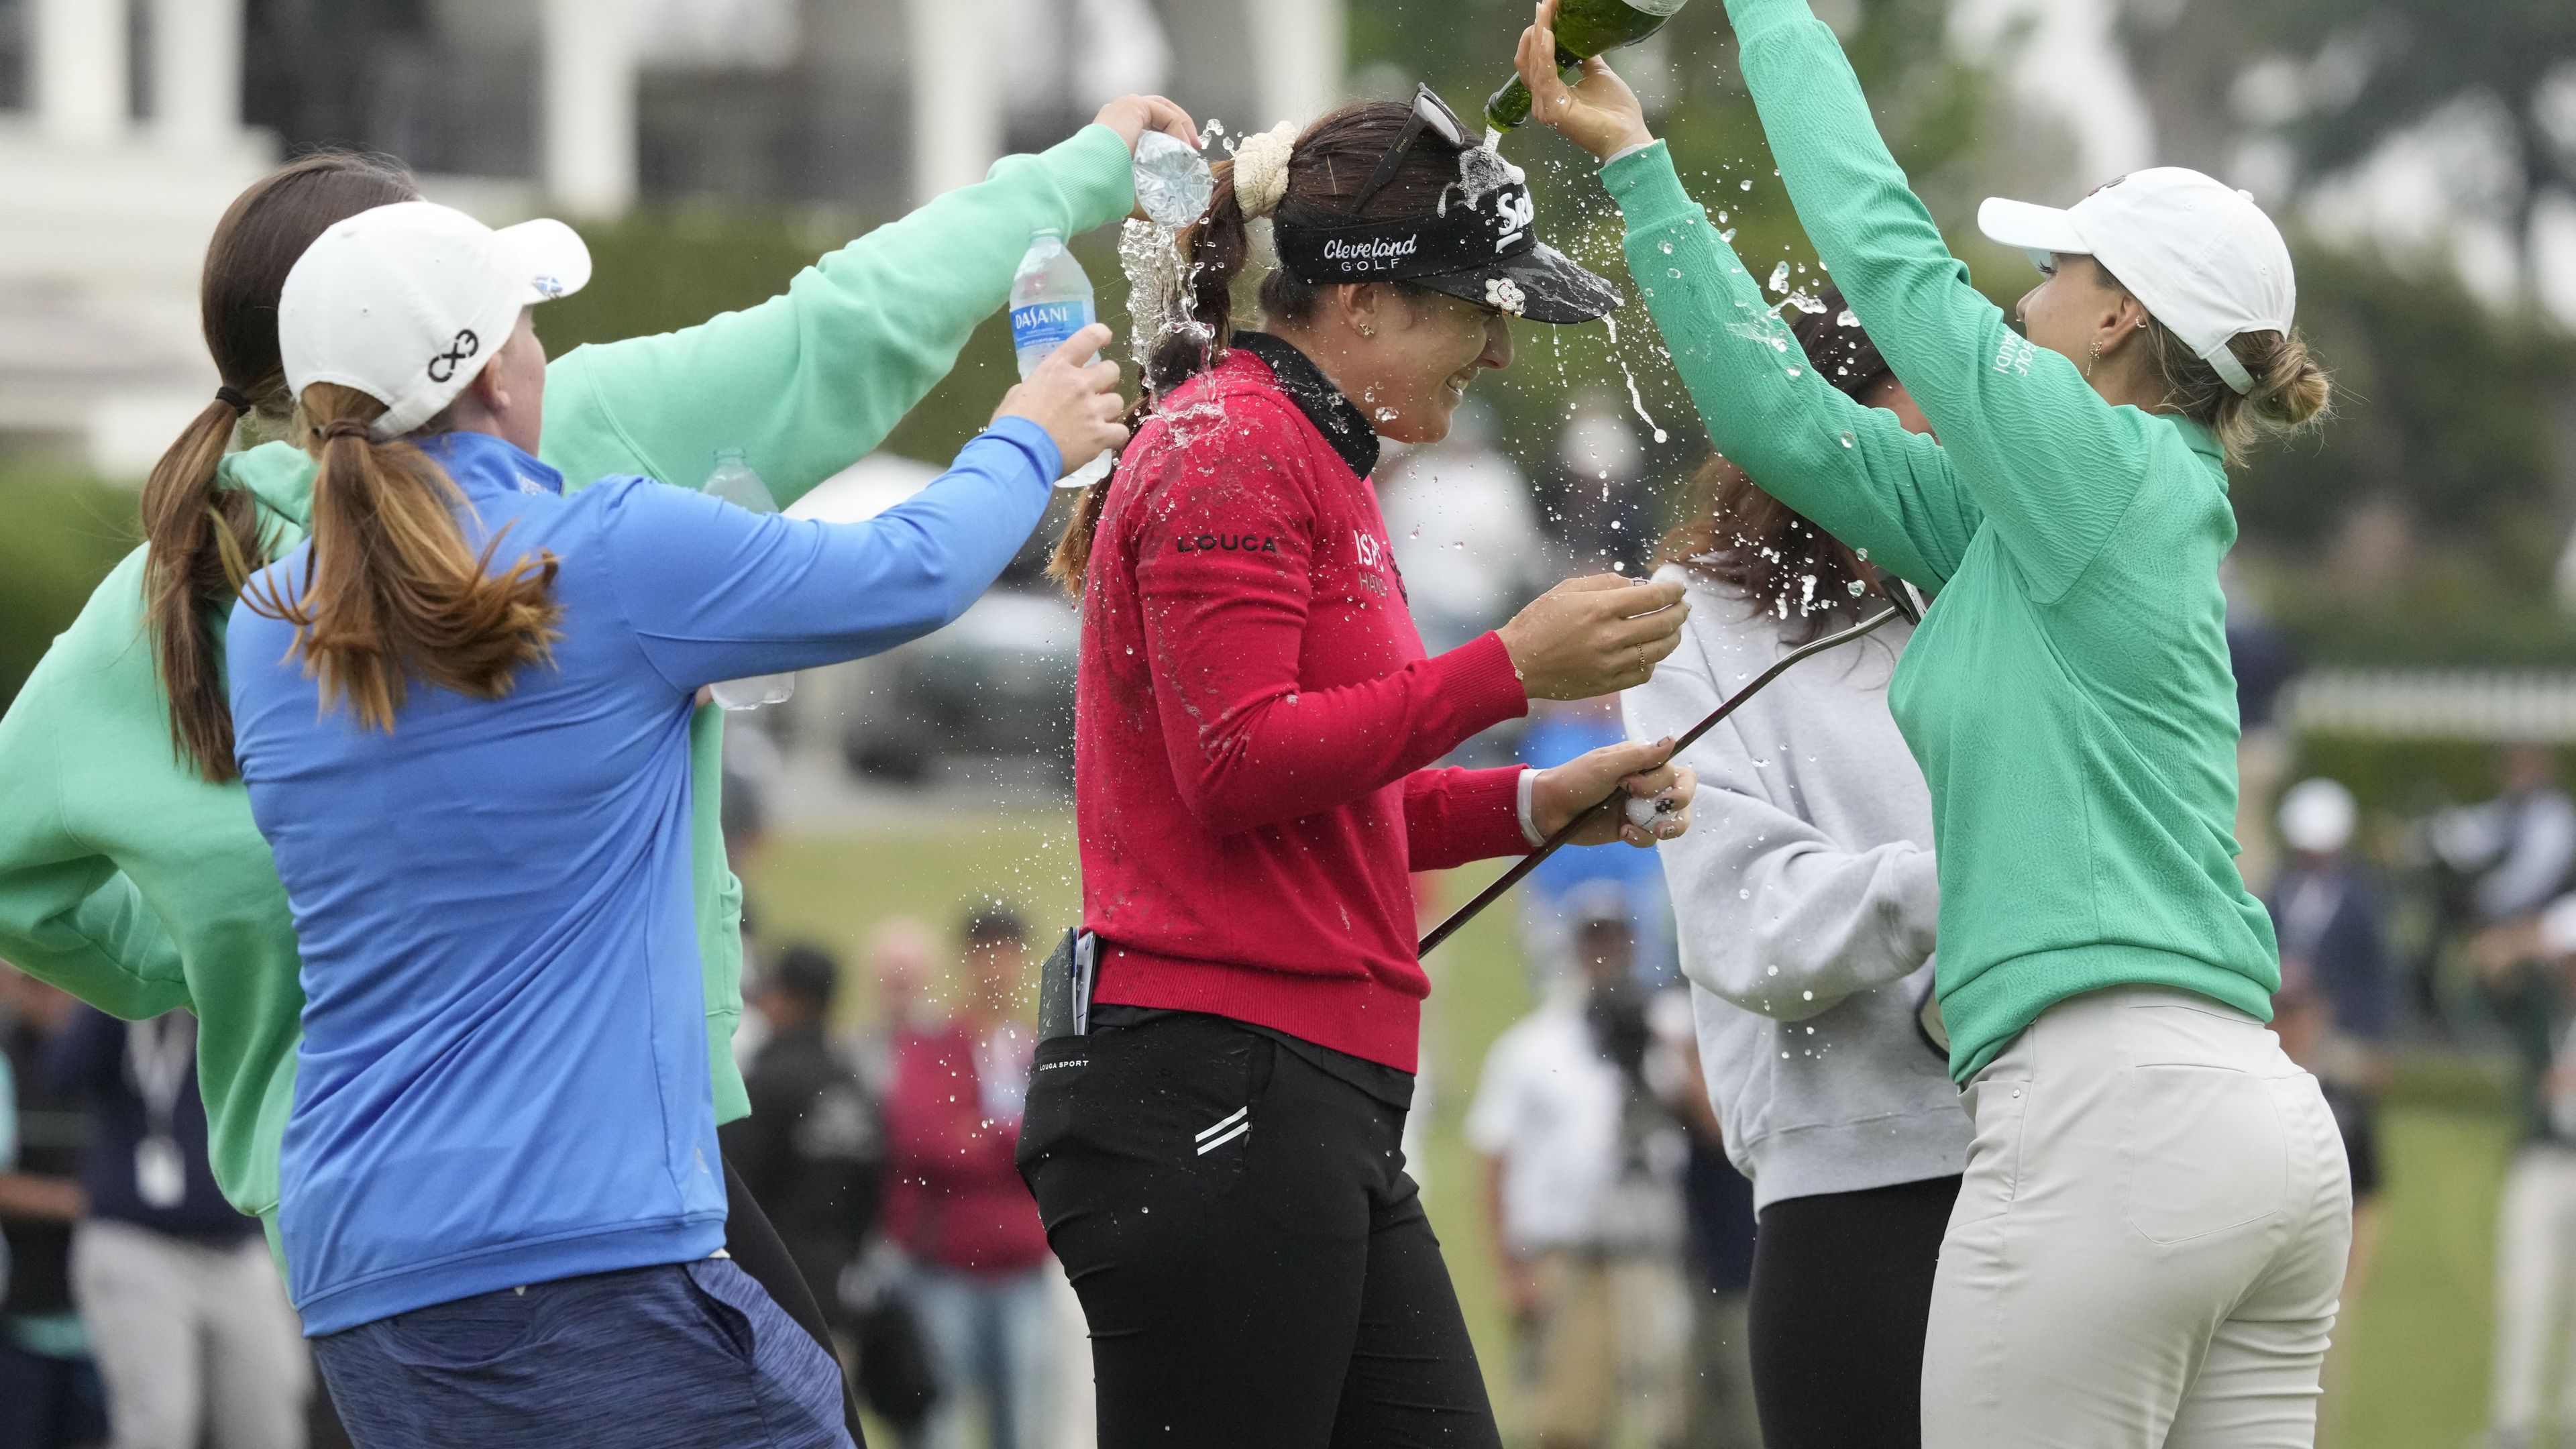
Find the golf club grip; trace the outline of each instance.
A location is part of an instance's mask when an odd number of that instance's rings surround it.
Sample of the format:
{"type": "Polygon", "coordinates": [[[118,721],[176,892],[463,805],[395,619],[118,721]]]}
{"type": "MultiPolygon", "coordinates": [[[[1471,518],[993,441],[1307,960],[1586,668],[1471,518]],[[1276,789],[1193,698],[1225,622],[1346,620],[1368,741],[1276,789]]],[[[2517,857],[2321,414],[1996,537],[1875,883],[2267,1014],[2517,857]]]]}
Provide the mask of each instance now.
{"type": "MultiPolygon", "coordinates": [[[[1563,846],[1588,818],[1624,797],[1625,791],[1615,788],[1608,797],[1577,813],[1532,853],[1524,857],[1470,901],[1422,937],[1416,956],[1426,956],[1563,846]]],[[[1812,640],[1783,655],[1756,678],[1676,739],[1671,755],[1676,756],[1790,667],[1806,658],[1866,636],[1900,614],[1900,607],[1893,605],[1846,629],[1812,640]]]]}

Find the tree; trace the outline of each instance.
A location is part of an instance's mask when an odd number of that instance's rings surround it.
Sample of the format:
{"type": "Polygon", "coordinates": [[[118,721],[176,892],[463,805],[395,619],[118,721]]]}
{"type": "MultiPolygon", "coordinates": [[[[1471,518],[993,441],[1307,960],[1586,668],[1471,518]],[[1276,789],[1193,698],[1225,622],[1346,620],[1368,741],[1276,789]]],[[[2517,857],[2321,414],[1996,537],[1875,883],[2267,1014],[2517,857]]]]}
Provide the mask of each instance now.
{"type": "Polygon", "coordinates": [[[2576,201],[2576,5],[2564,0],[2122,0],[2118,25],[2156,124],[2166,160],[2221,172],[2244,140],[2270,140],[2286,148],[2293,186],[2302,190],[2366,161],[2388,141],[2447,112],[2483,117],[2494,126],[2514,180],[2496,218],[2523,249],[2529,272],[2534,210],[2553,192],[2576,201]]]}

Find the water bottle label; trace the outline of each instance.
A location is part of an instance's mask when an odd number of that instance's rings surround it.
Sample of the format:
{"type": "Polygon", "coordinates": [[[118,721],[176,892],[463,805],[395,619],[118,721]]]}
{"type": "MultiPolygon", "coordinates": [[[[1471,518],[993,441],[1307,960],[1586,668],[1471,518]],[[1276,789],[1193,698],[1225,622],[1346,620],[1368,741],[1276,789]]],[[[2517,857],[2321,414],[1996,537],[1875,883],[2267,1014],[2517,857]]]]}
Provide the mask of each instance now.
{"type": "Polygon", "coordinates": [[[1033,303],[1013,308],[1010,315],[1015,351],[1026,352],[1035,347],[1050,352],[1093,321],[1093,306],[1088,300],[1071,300],[1033,303]]]}

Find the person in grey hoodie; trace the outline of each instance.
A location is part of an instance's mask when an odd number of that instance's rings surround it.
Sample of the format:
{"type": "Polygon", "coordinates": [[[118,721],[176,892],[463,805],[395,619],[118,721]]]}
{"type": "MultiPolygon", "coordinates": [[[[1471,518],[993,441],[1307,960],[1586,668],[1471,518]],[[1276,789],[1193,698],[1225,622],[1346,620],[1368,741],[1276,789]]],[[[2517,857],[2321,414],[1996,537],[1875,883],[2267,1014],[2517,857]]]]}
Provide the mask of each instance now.
{"type": "MultiPolygon", "coordinates": [[[[1946,1067],[1917,1020],[1931,986],[1938,901],[1929,790],[1889,712],[1886,688],[1911,628],[1898,619],[1863,641],[1798,665],[1685,752],[1710,803],[1699,829],[1661,846],[1708,1084],[1733,1162],[1753,1181],[1759,1222],[1750,1304],[1754,1391],[1768,1449],[1917,1449],[1920,1375],[1935,1263],[1973,1132],[1946,1067]]],[[[1657,577],[1683,580],[1695,606],[1681,647],[1622,701],[1630,738],[1677,736],[1790,649],[1884,607],[1881,582],[1864,561],[1720,458],[1698,475],[1705,506],[1664,540],[1657,577]]],[[[1835,292],[1794,324],[1809,360],[1839,388],[1925,432],[1929,426],[1835,292]]]]}

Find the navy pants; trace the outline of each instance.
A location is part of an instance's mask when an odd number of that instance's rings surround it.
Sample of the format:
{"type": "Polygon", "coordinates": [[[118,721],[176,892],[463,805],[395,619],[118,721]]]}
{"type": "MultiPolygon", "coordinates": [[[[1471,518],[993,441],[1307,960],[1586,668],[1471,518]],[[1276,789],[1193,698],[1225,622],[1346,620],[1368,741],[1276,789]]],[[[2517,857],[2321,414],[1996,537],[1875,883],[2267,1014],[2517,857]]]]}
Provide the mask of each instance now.
{"type": "Polygon", "coordinates": [[[333,1400],[359,1449],[416,1449],[463,1444],[485,1449],[591,1446],[624,1449],[848,1449],[839,1366],[754,1282],[729,1260],[710,1259],[567,1279],[485,1294],[384,1319],[312,1341],[333,1400]]]}

